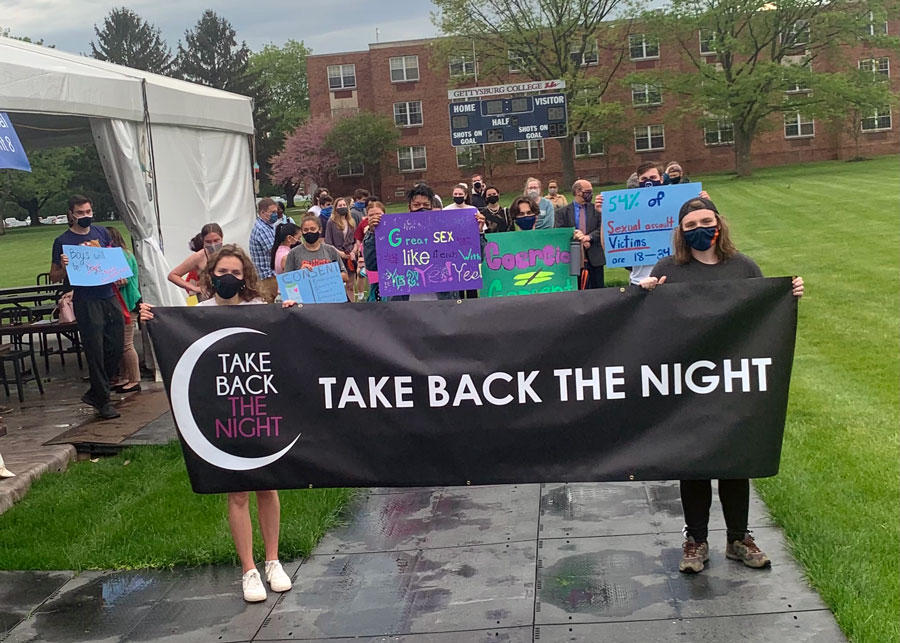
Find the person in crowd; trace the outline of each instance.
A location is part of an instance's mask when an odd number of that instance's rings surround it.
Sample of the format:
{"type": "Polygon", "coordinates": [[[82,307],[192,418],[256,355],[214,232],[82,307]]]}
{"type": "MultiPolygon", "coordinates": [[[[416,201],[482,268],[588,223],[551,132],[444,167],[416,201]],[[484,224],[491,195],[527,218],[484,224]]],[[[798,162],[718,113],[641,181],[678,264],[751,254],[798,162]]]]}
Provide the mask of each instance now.
{"type": "MultiPolygon", "coordinates": [[[[525,183],[523,195],[528,197],[538,204],[539,210],[539,214],[537,223],[535,227],[538,229],[550,229],[555,227],[555,208],[552,202],[542,197],[542,187],[540,179],[529,177],[525,183]]],[[[515,213],[515,209],[511,208],[512,212],[515,213]]]]}
{"type": "Polygon", "coordinates": [[[328,196],[328,189],[323,187],[319,187],[314,191],[311,202],[311,206],[308,210],[308,212],[316,215],[320,215],[321,208],[320,201],[323,196],[328,196]]]}
{"type": "Polygon", "coordinates": [[[141,378],[138,354],[134,346],[134,336],[137,325],[138,305],[141,299],[139,284],[139,271],[137,261],[125,242],[119,230],[111,226],[107,226],[106,230],[111,242],[111,247],[117,247],[122,249],[128,264],[132,272],[132,276],[125,279],[125,284],[118,288],[124,311],[128,313],[128,319],[124,326],[123,350],[119,370],[119,377],[111,382],[111,389],[120,393],[129,393],[141,391],[141,378]]]}
{"type": "Polygon", "coordinates": [[[193,251],[186,259],[172,270],[168,276],[168,281],[184,289],[190,294],[195,294],[202,299],[207,297],[198,284],[200,272],[204,269],[209,258],[223,246],[223,233],[221,227],[216,223],[208,223],[202,227],[200,233],[192,239],[190,246],[193,251]]]}
{"type": "Polygon", "coordinates": [[[276,201],[276,207],[278,215],[277,224],[282,223],[286,221],[285,210],[285,205],[280,201],[276,201]]]}
{"type": "MultiPolygon", "coordinates": [[[[268,303],[274,302],[278,289],[274,270],[271,266],[271,250],[275,241],[275,227],[279,220],[276,203],[271,198],[262,198],[257,205],[257,217],[250,235],[249,244],[249,252],[260,281],[260,286],[263,299],[268,303]]],[[[294,222],[289,218],[287,222],[294,222]]]]}
{"type": "Polygon", "coordinates": [[[487,203],[485,199],[485,187],[486,187],[480,174],[472,174],[472,181],[471,204],[479,210],[486,207],[487,203]]]}
{"type": "Polygon", "coordinates": [[[323,195],[320,199],[320,208],[319,217],[322,230],[325,230],[327,224],[333,213],[334,199],[328,195],[323,195]]]}
{"type": "MultiPolygon", "coordinates": [[[[213,256],[201,275],[201,286],[215,295],[197,306],[221,306],[259,304],[265,303],[254,263],[238,245],[230,244],[224,246],[213,256]]],[[[258,602],[266,600],[266,591],[253,556],[253,537],[249,503],[249,492],[228,493],[228,518],[232,536],[243,569],[242,584],[243,598],[248,602],[258,602]]],[[[265,546],[265,575],[272,592],[285,592],[292,588],[291,578],[285,573],[279,560],[278,549],[280,525],[280,504],[278,492],[274,490],[257,490],[256,494],[258,509],[258,519],[265,546]]],[[[151,305],[141,304],[140,317],[143,322],[150,322],[154,317],[151,305]]],[[[282,307],[288,308],[294,305],[294,301],[286,301],[282,307]]]]}
{"type": "Polygon", "coordinates": [[[437,210],[442,210],[444,206],[442,200],[425,181],[419,180],[414,184],[414,188],[424,188],[428,190],[432,195],[431,200],[432,204],[430,209],[437,210]]]}
{"type": "Polygon", "coordinates": [[[685,176],[681,165],[676,161],[670,161],[666,166],[663,178],[664,185],[673,185],[685,183],[690,183],[689,178],[685,176]]]}
{"type": "Polygon", "coordinates": [[[364,264],[365,270],[365,275],[368,285],[368,296],[367,301],[372,302],[380,301],[379,280],[377,269],[366,262],[364,248],[364,240],[369,228],[369,219],[370,215],[376,215],[380,218],[385,212],[385,206],[381,201],[375,200],[368,200],[366,204],[366,216],[356,230],[356,234],[357,246],[359,250],[359,256],[364,264]]]}
{"type": "MultiPolygon", "coordinates": [[[[103,419],[119,418],[120,413],[110,401],[110,378],[118,371],[124,343],[124,316],[114,288],[126,284],[124,279],[116,283],[99,286],[73,286],[73,306],[90,377],[90,389],[82,395],[81,400],[96,409],[99,417],[103,419]]],[[[50,279],[53,283],[64,281],[69,258],[63,251],[63,245],[109,247],[111,242],[105,227],[92,225],[93,219],[92,203],[89,198],[76,194],[69,198],[67,215],[70,228],[53,241],[51,258],[50,279]]]]}
{"type": "Polygon", "coordinates": [[[540,216],[540,210],[536,201],[530,196],[520,196],[515,199],[510,208],[511,216],[515,230],[531,230],[536,229],[540,216]]]}
{"type": "Polygon", "coordinates": [[[351,301],[355,298],[354,291],[357,269],[357,252],[355,238],[355,229],[357,223],[348,206],[350,199],[338,198],[334,203],[334,211],[325,228],[325,243],[336,248],[346,268],[348,279],[346,283],[348,292],[348,297],[351,301]]]}
{"type": "Polygon", "coordinates": [[[564,194],[560,193],[558,189],[558,184],[556,180],[552,180],[548,182],[548,193],[545,198],[553,204],[555,210],[566,206],[568,203],[567,199],[564,194]]]}
{"type": "Polygon", "coordinates": [[[479,209],[485,220],[485,233],[504,232],[513,230],[513,225],[509,210],[499,205],[500,197],[500,191],[494,186],[487,186],[484,191],[484,198],[486,205],[479,209]]]}
{"type": "MultiPolygon", "coordinates": [[[[714,203],[707,198],[691,198],[681,206],[678,216],[678,225],[673,234],[674,256],[664,258],[655,265],[650,276],[640,282],[640,286],[646,290],[651,291],[668,283],[689,283],[763,277],[762,272],[753,260],[737,251],[731,239],[727,223],[719,213],[714,203]]],[[[749,502],[749,479],[735,480],[719,480],[719,494],[727,528],[725,554],[727,558],[740,561],[751,568],[770,567],[770,559],[757,545],[748,528],[749,502]]],[[[685,540],[679,570],[685,573],[697,573],[703,570],[709,558],[708,527],[712,497],[711,480],[681,480],[680,485],[681,498],[685,521],[685,540]]],[[[803,278],[795,277],[792,281],[792,294],[798,298],[804,295],[803,278]]]]}
{"type": "Polygon", "coordinates": [[[339,265],[344,283],[348,282],[347,270],[337,249],[333,246],[324,243],[320,217],[308,214],[301,220],[300,229],[302,241],[299,245],[290,250],[286,258],[285,267],[286,272],[302,269],[311,269],[319,265],[335,262],[339,265]]]}
{"type": "Polygon", "coordinates": [[[353,201],[350,207],[350,213],[354,220],[355,227],[359,225],[365,215],[365,208],[367,200],[370,196],[369,191],[363,188],[357,188],[354,192],[353,201]]]}
{"type": "Polygon", "coordinates": [[[626,189],[633,189],[639,187],[639,182],[637,173],[633,172],[626,181],[626,189]]]}
{"type": "Polygon", "coordinates": [[[275,239],[271,253],[271,259],[270,266],[277,275],[283,273],[287,255],[290,250],[301,242],[302,237],[300,231],[300,227],[293,223],[283,223],[276,226],[275,239]]]}
{"type": "Polygon", "coordinates": [[[452,196],[453,202],[442,209],[446,210],[463,209],[474,207],[471,204],[467,185],[463,183],[455,185],[452,191],[452,196]]]}
{"type": "Polygon", "coordinates": [[[580,179],[573,184],[573,202],[556,212],[556,227],[564,228],[571,227],[575,228],[574,239],[581,242],[584,256],[584,271],[578,285],[582,289],[604,288],[604,272],[605,260],[604,243],[601,225],[601,216],[602,197],[598,195],[594,197],[592,185],[588,180],[580,179]]]}

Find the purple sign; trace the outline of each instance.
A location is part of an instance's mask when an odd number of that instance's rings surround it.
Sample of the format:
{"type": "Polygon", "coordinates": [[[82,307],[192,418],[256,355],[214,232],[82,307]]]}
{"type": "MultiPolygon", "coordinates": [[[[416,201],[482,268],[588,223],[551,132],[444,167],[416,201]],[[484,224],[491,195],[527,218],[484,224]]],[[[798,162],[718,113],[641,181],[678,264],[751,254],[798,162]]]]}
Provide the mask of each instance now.
{"type": "Polygon", "coordinates": [[[375,231],[381,295],[386,296],[479,289],[482,285],[480,237],[475,208],[437,211],[424,211],[384,215],[375,231]]]}

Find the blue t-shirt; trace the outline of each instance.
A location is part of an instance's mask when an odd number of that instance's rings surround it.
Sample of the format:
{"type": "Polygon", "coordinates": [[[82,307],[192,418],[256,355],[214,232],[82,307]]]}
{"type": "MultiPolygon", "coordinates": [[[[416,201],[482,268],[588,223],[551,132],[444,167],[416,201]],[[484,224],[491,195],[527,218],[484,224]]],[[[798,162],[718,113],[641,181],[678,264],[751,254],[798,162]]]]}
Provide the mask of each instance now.
{"type": "MultiPolygon", "coordinates": [[[[52,264],[62,266],[61,256],[63,252],[63,245],[80,245],[86,242],[97,241],[101,247],[108,247],[112,244],[104,227],[92,225],[84,235],[74,233],[69,229],[54,240],[52,251],[52,264]]],[[[114,296],[113,284],[108,284],[101,286],[73,286],[73,299],[106,299],[114,296]]]]}

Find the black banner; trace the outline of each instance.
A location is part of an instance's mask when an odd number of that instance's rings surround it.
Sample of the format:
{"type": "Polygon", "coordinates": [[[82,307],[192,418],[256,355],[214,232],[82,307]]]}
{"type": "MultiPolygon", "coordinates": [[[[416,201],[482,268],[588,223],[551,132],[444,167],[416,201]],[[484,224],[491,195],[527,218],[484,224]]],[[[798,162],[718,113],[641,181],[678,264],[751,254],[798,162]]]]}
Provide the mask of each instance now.
{"type": "Polygon", "coordinates": [[[797,304],[787,278],[663,285],[652,292],[617,288],[505,298],[456,301],[323,304],[284,309],[275,305],[157,308],[149,329],[171,401],[193,489],[201,493],[262,489],[346,486],[424,486],[510,483],[767,477],[778,472],[795,338],[797,304]]]}

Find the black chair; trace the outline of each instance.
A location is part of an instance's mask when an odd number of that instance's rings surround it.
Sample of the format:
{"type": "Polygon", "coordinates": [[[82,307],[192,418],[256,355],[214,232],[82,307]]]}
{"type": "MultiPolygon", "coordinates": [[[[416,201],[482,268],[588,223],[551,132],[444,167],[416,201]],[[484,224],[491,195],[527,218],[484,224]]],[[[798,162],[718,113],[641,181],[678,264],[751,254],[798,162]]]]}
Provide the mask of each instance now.
{"type": "MultiPolygon", "coordinates": [[[[5,344],[0,343],[0,375],[7,398],[10,396],[10,382],[7,376],[6,365],[7,361],[13,365],[14,378],[20,403],[24,401],[24,385],[31,380],[36,382],[41,395],[44,394],[43,384],[38,370],[33,341],[32,333],[20,333],[9,331],[10,342],[5,344]],[[27,367],[26,360],[30,360],[31,366],[30,373],[27,367]]],[[[5,319],[9,320],[9,325],[31,324],[31,317],[27,309],[15,308],[0,309],[0,324],[5,319]]]]}
{"type": "Polygon", "coordinates": [[[50,277],[50,273],[39,273],[36,278],[36,285],[51,285],[50,277]]]}

